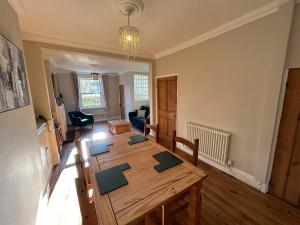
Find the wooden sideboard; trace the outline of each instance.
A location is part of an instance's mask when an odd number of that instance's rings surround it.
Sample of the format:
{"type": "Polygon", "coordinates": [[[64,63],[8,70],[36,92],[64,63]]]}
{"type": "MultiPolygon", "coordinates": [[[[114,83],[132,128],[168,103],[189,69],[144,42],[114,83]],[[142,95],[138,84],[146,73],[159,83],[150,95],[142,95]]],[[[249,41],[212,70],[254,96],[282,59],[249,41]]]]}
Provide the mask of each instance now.
{"type": "Polygon", "coordinates": [[[46,186],[50,179],[52,172],[53,166],[52,159],[51,144],[50,139],[49,132],[46,122],[39,127],[38,132],[40,147],[40,149],[42,164],[45,186],[46,186]]]}

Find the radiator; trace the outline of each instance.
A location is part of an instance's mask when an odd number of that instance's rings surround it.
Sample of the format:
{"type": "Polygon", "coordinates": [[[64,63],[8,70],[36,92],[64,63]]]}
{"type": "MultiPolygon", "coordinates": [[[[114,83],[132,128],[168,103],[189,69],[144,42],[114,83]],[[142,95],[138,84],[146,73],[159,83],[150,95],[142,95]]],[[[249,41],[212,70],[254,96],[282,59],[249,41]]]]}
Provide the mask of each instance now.
{"type": "Polygon", "coordinates": [[[230,140],[230,133],[211,128],[201,125],[189,122],[187,124],[187,135],[189,140],[193,142],[195,139],[199,139],[199,156],[207,158],[215,162],[223,165],[228,166],[228,155],[230,140]]]}

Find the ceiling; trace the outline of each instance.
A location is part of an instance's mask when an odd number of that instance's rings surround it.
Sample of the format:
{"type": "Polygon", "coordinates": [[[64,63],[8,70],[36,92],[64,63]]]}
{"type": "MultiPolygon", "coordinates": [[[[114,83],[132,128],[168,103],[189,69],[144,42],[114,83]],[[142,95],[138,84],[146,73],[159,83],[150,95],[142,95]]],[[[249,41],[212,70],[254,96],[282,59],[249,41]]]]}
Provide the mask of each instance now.
{"type": "MultiPolygon", "coordinates": [[[[21,29],[24,39],[35,40],[81,46],[87,48],[102,49],[109,52],[116,52],[120,53],[120,49],[118,41],[118,28],[126,23],[126,18],[117,13],[114,6],[118,0],[9,0],[17,11],[19,16],[21,29]]],[[[248,14],[253,15],[265,6],[275,2],[275,0],[143,0],[145,7],[143,13],[131,19],[131,24],[139,29],[141,33],[141,43],[139,51],[140,55],[151,57],[186,42],[215,29],[227,23],[229,23],[248,14]]]]}
{"type": "Polygon", "coordinates": [[[51,60],[50,61],[57,70],[64,70],[75,71],[79,73],[89,73],[93,72],[104,73],[115,73],[122,74],[129,71],[140,72],[145,72],[145,73],[149,72],[149,65],[146,63],[136,62],[112,58],[97,55],[93,55],[71,52],[66,52],[48,49],[43,49],[43,54],[44,58],[51,60]]]}

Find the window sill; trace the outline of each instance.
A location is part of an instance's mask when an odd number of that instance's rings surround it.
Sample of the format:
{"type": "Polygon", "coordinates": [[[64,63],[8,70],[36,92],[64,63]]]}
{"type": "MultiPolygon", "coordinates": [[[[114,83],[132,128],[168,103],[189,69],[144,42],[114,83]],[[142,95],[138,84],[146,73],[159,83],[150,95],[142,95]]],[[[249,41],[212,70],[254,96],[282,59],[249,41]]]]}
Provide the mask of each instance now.
{"type": "Polygon", "coordinates": [[[97,109],[106,109],[106,107],[92,107],[84,108],[82,107],[79,109],[84,110],[97,109]]]}
{"type": "Polygon", "coordinates": [[[135,102],[149,102],[151,100],[147,99],[149,100],[135,100],[135,102]]]}

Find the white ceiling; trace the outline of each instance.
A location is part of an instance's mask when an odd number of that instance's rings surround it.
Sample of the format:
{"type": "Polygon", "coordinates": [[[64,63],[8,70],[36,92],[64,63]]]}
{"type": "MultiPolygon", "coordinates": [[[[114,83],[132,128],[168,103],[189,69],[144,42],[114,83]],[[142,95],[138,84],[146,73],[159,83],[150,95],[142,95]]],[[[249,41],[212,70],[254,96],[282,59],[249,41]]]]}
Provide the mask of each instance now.
{"type": "Polygon", "coordinates": [[[93,72],[106,73],[115,73],[122,74],[129,71],[140,72],[145,72],[145,73],[149,72],[149,65],[146,63],[136,62],[106,57],[101,56],[97,55],[93,55],[71,52],[66,52],[48,49],[43,49],[44,58],[49,59],[50,61],[57,70],[66,70],[75,71],[79,73],[89,73],[93,72]]]}
{"type": "MultiPolygon", "coordinates": [[[[39,40],[55,43],[62,43],[70,46],[74,45],[97,49],[102,49],[112,52],[120,52],[118,40],[118,28],[126,23],[126,19],[115,11],[114,6],[114,2],[120,0],[9,0],[18,12],[20,21],[20,24],[24,39],[39,40]]],[[[275,0],[144,0],[145,8],[143,13],[137,17],[131,19],[131,24],[137,27],[141,32],[141,42],[139,53],[142,55],[151,57],[193,39],[247,14],[255,14],[254,11],[262,8],[275,2],[275,0]]]]}

